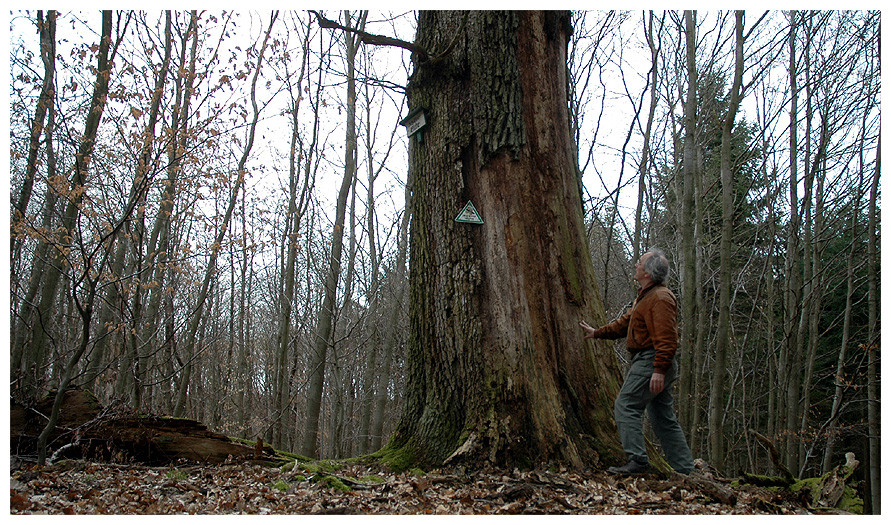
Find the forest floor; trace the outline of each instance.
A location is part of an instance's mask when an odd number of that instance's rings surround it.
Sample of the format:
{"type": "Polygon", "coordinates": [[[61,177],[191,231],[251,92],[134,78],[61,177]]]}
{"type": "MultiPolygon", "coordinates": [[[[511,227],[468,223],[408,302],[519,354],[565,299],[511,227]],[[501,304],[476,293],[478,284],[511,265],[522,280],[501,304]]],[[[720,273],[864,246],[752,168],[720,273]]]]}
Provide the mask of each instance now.
{"type": "Polygon", "coordinates": [[[190,514],[207,515],[230,514],[406,514],[417,515],[434,514],[465,515],[520,514],[564,515],[571,514],[813,514],[797,495],[746,486],[733,488],[734,501],[722,503],[684,477],[653,474],[631,477],[615,476],[602,472],[547,471],[475,472],[446,471],[391,473],[367,466],[343,465],[308,470],[299,465],[289,470],[242,463],[215,465],[184,464],[165,468],[90,462],[82,460],[64,460],[46,468],[26,464],[11,472],[11,514],[83,515],[88,514],[190,514]]]}

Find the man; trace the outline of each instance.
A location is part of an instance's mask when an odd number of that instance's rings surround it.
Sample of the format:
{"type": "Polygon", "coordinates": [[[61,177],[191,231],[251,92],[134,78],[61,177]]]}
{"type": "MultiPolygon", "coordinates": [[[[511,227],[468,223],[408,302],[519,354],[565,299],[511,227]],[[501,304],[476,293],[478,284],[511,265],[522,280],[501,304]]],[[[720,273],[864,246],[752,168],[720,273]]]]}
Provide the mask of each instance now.
{"type": "Polygon", "coordinates": [[[596,330],[583,321],[579,324],[586,332],[585,338],[617,339],[626,336],[626,346],[631,356],[631,365],[614,405],[616,423],[622,444],[629,460],[625,466],[609,468],[611,473],[622,474],[644,473],[650,470],[642,427],[643,413],[647,408],[653,429],[672,468],[683,475],[693,471],[693,459],[682,430],[675,416],[670,388],[677,377],[677,366],[674,359],[678,344],[677,317],[677,298],[664,284],[669,268],[667,257],[661,250],[653,249],[643,255],[635,266],[635,278],[641,286],[638,295],[628,312],[613,322],[596,330]]]}

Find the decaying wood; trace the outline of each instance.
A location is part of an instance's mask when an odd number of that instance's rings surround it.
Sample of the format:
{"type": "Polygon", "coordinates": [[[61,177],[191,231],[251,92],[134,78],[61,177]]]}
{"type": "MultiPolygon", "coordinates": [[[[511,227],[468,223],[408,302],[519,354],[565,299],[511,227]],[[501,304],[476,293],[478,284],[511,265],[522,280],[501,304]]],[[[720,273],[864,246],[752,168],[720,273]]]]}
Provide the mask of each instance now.
{"type": "Polygon", "coordinates": [[[683,483],[688,489],[697,490],[707,495],[724,504],[732,506],[736,504],[737,497],[734,491],[728,486],[716,480],[711,479],[697,472],[689,474],[683,478],[683,483]]]}
{"type": "Polygon", "coordinates": [[[838,466],[831,471],[828,475],[824,477],[818,502],[821,506],[832,507],[837,506],[843,495],[847,479],[849,478],[859,464],[851,451],[846,454],[846,464],[838,466]]]}
{"type": "MultiPolygon", "coordinates": [[[[48,441],[48,446],[55,454],[56,459],[78,457],[94,459],[135,461],[143,464],[164,465],[180,460],[216,464],[232,460],[269,463],[275,463],[274,451],[258,442],[259,449],[238,443],[225,436],[211,431],[202,423],[193,420],[160,416],[140,416],[128,410],[109,410],[101,406],[91,393],[80,390],[71,390],[65,393],[59,423],[48,441]]],[[[37,437],[44,425],[53,396],[34,407],[24,407],[13,402],[10,411],[10,428],[11,454],[24,457],[36,455],[37,437]]]]}

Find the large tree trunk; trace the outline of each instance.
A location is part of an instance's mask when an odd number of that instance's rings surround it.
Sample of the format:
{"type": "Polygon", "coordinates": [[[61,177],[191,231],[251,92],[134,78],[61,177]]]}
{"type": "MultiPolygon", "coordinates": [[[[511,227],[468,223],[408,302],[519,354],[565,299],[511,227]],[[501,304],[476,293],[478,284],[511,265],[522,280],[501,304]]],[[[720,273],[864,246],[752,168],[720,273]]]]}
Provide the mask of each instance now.
{"type": "Polygon", "coordinates": [[[413,186],[410,273],[410,334],[404,411],[391,442],[381,453],[404,464],[478,463],[527,466],[548,460],[589,466],[623,459],[612,417],[612,403],[622,377],[610,346],[583,342],[577,321],[605,322],[603,308],[585,240],[579,181],[567,107],[566,47],[571,28],[568,12],[437,12],[421,12],[416,43],[434,58],[423,60],[419,52],[408,90],[409,108],[426,108],[427,123],[421,138],[411,138],[410,177],[413,186]],[[454,221],[468,201],[472,201],[485,222],[480,225],[454,221]]]}

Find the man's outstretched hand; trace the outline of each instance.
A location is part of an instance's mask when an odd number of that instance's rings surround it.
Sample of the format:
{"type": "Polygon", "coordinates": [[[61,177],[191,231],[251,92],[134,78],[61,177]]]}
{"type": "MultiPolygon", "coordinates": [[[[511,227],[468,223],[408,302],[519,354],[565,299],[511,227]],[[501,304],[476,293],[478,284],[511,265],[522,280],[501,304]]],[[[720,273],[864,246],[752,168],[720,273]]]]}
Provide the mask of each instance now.
{"type": "Polygon", "coordinates": [[[586,323],[586,322],[582,321],[578,325],[586,331],[585,339],[598,338],[597,330],[586,323]]]}

